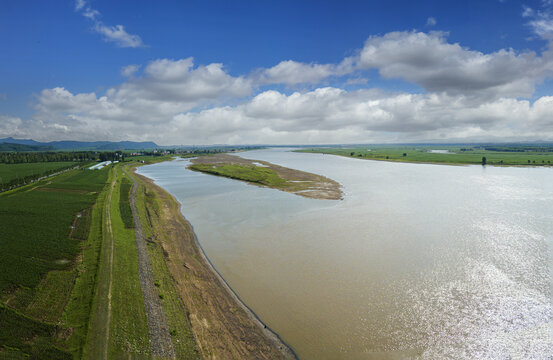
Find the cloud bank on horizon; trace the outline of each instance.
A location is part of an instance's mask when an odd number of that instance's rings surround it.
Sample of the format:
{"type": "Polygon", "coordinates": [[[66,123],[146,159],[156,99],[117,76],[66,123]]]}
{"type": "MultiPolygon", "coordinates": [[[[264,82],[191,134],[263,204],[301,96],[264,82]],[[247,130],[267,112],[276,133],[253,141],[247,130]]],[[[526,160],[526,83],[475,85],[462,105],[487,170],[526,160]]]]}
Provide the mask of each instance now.
{"type": "MultiPolygon", "coordinates": [[[[535,96],[537,87],[553,75],[553,19],[545,3],[542,9],[521,8],[521,19],[547,46],[540,52],[507,48],[485,53],[448,40],[449,34],[441,31],[397,31],[371,36],[352,54],[335,63],[301,62],[286,58],[270,67],[253,69],[241,75],[232,75],[223,63],[196,64],[192,57],[179,59],[159,58],[140,64],[129,64],[119,69],[124,81],[103,91],[73,92],[61,85],[44,89],[36,97],[33,116],[26,118],[0,113],[0,136],[28,137],[40,140],[74,139],[79,140],[151,140],[163,144],[303,144],[413,142],[553,140],[553,95],[535,96]],[[377,86],[383,81],[400,81],[411,85],[415,90],[392,90],[377,86]]],[[[118,47],[144,48],[141,37],[127,33],[123,25],[109,26],[99,20],[100,13],[83,0],[76,0],[75,11],[91,21],[93,31],[118,47]]],[[[436,18],[430,16],[423,26],[434,28],[438,23],[436,18]]]]}

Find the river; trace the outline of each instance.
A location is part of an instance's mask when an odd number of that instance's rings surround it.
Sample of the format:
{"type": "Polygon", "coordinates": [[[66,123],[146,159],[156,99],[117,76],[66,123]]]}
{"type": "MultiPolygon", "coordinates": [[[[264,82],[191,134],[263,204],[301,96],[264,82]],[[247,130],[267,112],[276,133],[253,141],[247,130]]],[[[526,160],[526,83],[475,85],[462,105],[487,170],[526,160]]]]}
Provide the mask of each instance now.
{"type": "Polygon", "coordinates": [[[188,161],[180,160],[140,167],[138,171],[169,191],[181,202],[183,215],[192,223],[202,247],[219,272],[249,307],[304,359],[550,359],[553,354],[553,170],[549,168],[458,166],[381,162],[326,155],[288,152],[285,148],[242,152],[243,157],[265,161],[326,176],[342,183],[345,194],[343,201],[307,199],[292,194],[186,170],[188,161]]]}

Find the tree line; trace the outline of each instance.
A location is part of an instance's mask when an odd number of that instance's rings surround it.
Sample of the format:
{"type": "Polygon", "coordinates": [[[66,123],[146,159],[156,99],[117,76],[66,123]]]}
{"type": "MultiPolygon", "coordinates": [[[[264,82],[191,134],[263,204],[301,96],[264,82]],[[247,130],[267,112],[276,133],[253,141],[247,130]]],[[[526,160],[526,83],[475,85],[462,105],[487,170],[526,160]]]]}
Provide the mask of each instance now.
{"type": "Polygon", "coordinates": [[[32,163],[43,162],[76,162],[93,161],[98,159],[98,155],[96,152],[88,151],[82,151],[80,152],[33,152],[31,153],[27,152],[23,153],[17,152],[0,152],[0,163],[7,164],[32,163]]]}

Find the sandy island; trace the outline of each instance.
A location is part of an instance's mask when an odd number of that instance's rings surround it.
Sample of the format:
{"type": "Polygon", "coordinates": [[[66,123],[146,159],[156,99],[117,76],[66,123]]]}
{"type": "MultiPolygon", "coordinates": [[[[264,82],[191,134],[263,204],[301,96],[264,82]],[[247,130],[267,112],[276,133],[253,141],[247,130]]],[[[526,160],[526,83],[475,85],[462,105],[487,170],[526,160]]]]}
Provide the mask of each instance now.
{"type": "MultiPolygon", "coordinates": [[[[219,167],[226,165],[237,165],[254,169],[269,169],[275,172],[283,183],[277,185],[266,183],[253,182],[236,176],[230,176],[223,174],[215,174],[216,175],[229,177],[234,179],[243,180],[253,185],[269,187],[288,192],[301,196],[309,198],[332,200],[341,200],[343,196],[341,185],[337,182],[324,176],[284,167],[260,160],[252,160],[226,154],[217,154],[215,155],[203,156],[190,160],[194,164],[211,165],[215,171],[219,167]]],[[[199,169],[191,165],[190,169],[213,174],[212,172],[199,169]]]]}

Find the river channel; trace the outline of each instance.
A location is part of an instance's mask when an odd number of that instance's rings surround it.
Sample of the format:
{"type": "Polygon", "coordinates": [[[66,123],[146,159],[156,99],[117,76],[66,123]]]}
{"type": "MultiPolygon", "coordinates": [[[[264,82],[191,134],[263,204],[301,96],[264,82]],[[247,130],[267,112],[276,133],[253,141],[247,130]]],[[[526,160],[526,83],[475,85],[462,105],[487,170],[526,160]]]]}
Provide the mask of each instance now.
{"type": "Polygon", "coordinates": [[[176,197],[182,205],[182,213],[192,224],[203,249],[219,272],[247,305],[303,359],[548,359],[553,355],[553,168],[457,166],[382,162],[325,155],[289,152],[285,149],[269,149],[240,153],[243,157],[271,162],[283,166],[323,175],[342,183],[345,197],[342,201],[309,199],[272,189],[253,186],[246,183],[187,170],[188,160],[178,160],[141,167],[137,172],[152,179],[176,197]]]}

